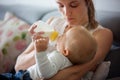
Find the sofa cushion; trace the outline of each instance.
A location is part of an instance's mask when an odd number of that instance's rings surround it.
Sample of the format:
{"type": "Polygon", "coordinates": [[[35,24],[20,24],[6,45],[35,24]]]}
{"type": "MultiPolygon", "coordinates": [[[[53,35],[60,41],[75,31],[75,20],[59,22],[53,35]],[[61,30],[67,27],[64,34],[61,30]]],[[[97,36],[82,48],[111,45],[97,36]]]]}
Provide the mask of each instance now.
{"type": "Polygon", "coordinates": [[[42,4],[38,6],[33,5],[35,6],[21,4],[7,5],[1,5],[0,3],[0,19],[3,19],[6,12],[8,11],[13,13],[19,18],[30,24],[32,24],[38,20],[41,19],[41,18],[45,13],[51,11],[49,10],[53,10],[53,8],[51,8],[48,6],[46,6],[42,4]]]}
{"type": "Polygon", "coordinates": [[[31,41],[30,35],[29,37],[28,34],[28,29],[30,26],[25,22],[21,20],[12,14],[8,12],[7,14],[6,12],[6,14],[3,21],[0,22],[0,73],[11,71],[11,70],[13,67],[15,63],[17,57],[20,53],[24,51],[24,49],[28,46],[31,41]]]}
{"type": "Polygon", "coordinates": [[[109,73],[107,78],[109,79],[112,78],[116,77],[120,77],[120,48],[116,48],[118,49],[114,49],[110,51],[105,60],[106,61],[111,61],[111,64],[109,73]]]}

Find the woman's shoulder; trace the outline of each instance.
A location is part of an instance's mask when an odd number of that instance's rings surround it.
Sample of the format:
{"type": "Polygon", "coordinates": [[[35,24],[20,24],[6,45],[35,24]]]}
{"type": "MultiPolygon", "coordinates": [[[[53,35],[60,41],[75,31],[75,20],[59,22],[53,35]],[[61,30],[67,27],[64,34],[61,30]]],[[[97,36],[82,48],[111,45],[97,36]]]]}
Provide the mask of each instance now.
{"type": "Polygon", "coordinates": [[[113,34],[111,30],[102,26],[103,25],[97,25],[99,26],[95,29],[94,30],[93,35],[96,37],[102,38],[100,37],[104,38],[107,37],[105,38],[112,39],[113,38],[113,34]]]}
{"type": "Polygon", "coordinates": [[[110,49],[111,46],[113,41],[113,34],[111,30],[107,28],[103,27],[100,25],[99,26],[101,27],[97,27],[94,33],[93,34],[94,38],[95,38],[98,45],[98,52],[100,53],[107,54],[110,49]]]}
{"type": "Polygon", "coordinates": [[[106,34],[104,33],[112,34],[112,31],[110,29],[106,28],[101,25],[99,25],[94,29],[90,31],[94,34],[99,34],[103,33],[106,34]]]}

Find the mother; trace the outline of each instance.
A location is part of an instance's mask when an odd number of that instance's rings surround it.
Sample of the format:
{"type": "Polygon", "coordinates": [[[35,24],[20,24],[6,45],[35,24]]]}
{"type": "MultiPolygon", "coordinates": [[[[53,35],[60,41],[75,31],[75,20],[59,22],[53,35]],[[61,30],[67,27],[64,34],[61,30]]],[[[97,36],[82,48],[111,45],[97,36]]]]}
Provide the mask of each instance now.
{"type": "MultiPolygon", "coordinates": [[[[48,21],[49,24],[53,26],[57,26],[59,22],[59,24],[61,27],[61,28],[65,26],[66,27],[64,32],[70,28],[72,27],[81,25],[88,29],[91,34],[93,35],[97,42],[98,46],[98,48],[95,56],[94,59],[87,63],[82,65],[75,65],[69,68],[63,69],[65,70],[60,71],[52,78],[49,80],[78,80],[89,71],[95,67],[102,61],[103,61],[109,50],[111,46],[113,38],[112,32],[108,29],[101,26],[95,19],[95,13],[94,6],[92,0],[56,0],[56,2],[58,5],[59,10],[62,15],[62,18],[52,18],[49,20],[48,21]]],[[[23,69],[24,70],[33,65],[34,63],[35,65],[34,50],[32,42],[27,49],[20,55],[19,56],[16,63],[15,67],[16,71],[23,69]]]]}

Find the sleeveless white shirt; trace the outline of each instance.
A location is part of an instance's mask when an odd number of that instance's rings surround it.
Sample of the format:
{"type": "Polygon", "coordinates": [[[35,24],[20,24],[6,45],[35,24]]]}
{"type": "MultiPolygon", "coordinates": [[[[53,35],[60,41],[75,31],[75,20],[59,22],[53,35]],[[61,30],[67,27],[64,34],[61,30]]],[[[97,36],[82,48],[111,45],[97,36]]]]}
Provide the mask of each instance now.
{"type": "MultiPolygon", "coordinates": [[[[60,36],[61,35],[63,34],[65,29],[67,26],[67,21],[66,23],[65,19],[61,18],[56,17],[58,18],[53,19],[50,24],[53,28],[54,27],[55,30],[59,32],[60,36]]],[[[104,27],[100,25],[98,25],[97,28],[89,30],[90,33],[92,34],[96,31],[100,29],[103,29],[104,27]]]]}

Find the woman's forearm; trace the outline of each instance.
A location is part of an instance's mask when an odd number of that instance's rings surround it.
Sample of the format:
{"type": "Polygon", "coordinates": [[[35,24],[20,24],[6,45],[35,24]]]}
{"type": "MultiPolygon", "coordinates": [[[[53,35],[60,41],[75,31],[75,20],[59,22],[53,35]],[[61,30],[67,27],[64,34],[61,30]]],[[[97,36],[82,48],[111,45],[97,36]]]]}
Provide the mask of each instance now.
{"type": "Polygon", "coordinates": [[[32,42],[27,49],[22,53],[18,56],[15,66],[15,69],[16,71],[21,70],[25,70],[32,65],[35,64],[34,56],[34,52],[33,48],[34,50],[32,42]]]}
{"type": "Polygon", "coordinates": [[[80,80],[82,77],[84,75],[94,66],[92,62],[93,61],[87,63],[85,64],[80,65],[82,64],[78,65],[76,65],[65,69],[58,72],[55,76],[48,80],[80,80]]]}
{"type": "Polygon", "coordinates": [[[18,57],[15,65],[15,69],[16,71],[21,70],[26,70],[26,69],[34,64],[35,64],[34,53],[32,52],[29,54],[22,54],[19,56],[18,57]]]}

